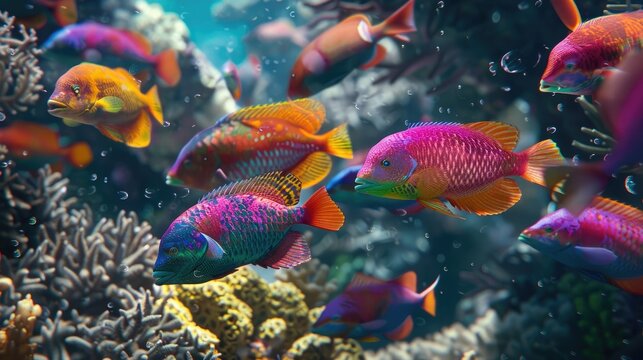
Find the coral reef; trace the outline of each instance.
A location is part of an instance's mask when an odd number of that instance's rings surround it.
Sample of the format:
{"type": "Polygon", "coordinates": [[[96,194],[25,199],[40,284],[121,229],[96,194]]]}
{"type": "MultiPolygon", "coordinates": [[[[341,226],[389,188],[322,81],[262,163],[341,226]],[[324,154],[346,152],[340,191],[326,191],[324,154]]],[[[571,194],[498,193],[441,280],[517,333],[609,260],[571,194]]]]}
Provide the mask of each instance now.
{"type": "MultiPolygon", "coordinates": [[[[42,313],[42,308],[38,305],[33,303],[32,296],[28,295],[23,299],[18,302],[14,311],[8,320],[8,324],[4,328],[0,329],[0,359],[28,359],[32,358],[36,349],[36,344],[31,342],[31,338],[36,324],[36,320],[42,313]]],[[[0,286],[0,291],[5,291],[4,287],[8,287],[11,285],[6,282],[0,286]]]]}
{"type": "Polygon", "coordinates": [[[290,282],[300,289],[304,293],[306,305],[310,308],[324,304],[330,295],[338,289],[334,281],[328,279],[329,271],[329,267],[321,263],[317,258],[312,260],[293,269],[283,269],[278,271],[276,275],[277,279],[283,282],[290,282]]]}
{"type": "Polygon", "coordinates": [[[462,358],[465,353],[473,351],[476,357],[482,359],[494,359],[498,358],[496,339],[500,319],[495,311],[489,310],[472,324],[466,327],[460,323],[455,323],[428,337],[415,339],[410,342],[400,342],[390,345],[383,349],[375,352],[365,352],[366,358],[377,360],[404,360],[447,359],[458,360],[462,358]]]}
{"type": "Polygon", "coordinates": [[[43,74],[38,65],[38,56],[41,52],[37,47],[37,37],[34,29],[27,30],[24,25],[19,25],[19,32],[22,39],[13,36],[14,24],[15,19],[6,12],[0,12],[0,21],[4,23],[0,28],[0,110],[8,111],[13,114],[26,111],[29,105],[33,105],[39,99],[39,92],[44,88],[39,82],[43,74]]]}

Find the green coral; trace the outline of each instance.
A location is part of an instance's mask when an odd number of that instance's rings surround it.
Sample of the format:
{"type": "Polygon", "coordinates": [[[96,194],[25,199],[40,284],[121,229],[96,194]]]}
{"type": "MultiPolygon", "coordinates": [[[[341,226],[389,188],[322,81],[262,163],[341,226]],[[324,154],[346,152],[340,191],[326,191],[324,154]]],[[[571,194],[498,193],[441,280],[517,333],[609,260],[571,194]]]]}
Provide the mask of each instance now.
{"type": "Polygon", "coordinates": [[[628,337],[626,320],[618,316],[618,310],[626,307],[621,292],[614,287],[595,281],[588,281],[571,272],[562,277],[558,285],[559,291],[567,293],[572,300],[578,317],[577,325],[581,335],[583,357],[587,359],[601,359],[613,353],[622,345],[622,340],[628,337]]]}

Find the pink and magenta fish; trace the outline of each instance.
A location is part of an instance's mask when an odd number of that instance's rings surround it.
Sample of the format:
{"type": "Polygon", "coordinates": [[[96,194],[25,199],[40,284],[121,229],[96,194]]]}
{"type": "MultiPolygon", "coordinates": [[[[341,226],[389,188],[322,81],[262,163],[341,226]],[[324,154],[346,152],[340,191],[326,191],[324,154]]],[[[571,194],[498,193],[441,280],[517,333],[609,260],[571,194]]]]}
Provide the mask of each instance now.
{"type": "Polygon", "coordinates": [[[351,338],[366,342],[372,342],[381,340],[385,338],[392,340],[402,340],[410,334],[413,328],[412,314],[421,309],[433,316],[436,314],[435,289],[439,281],[439,277],[424,291],[417,293],[417,275],[413,272],[407,272],[398,278],[390,281],[385,281],[363,274],[357,274],[342,293],[327,304],[324,310],[313,326],[312,332],[318,334],[335,338],[351,338]]]}
{"type": "Polygon", "coordinates": [[[176,52],[170,48],[157,54],[152,54],[152,48],[148,40],[142,34],[93,22],[86,22],[68,26],[52,34],[43,47],[47,53],[64,54],[79,56],[83,61],[100,62],[97,58],[101,60],[109,56],[114,56],[124,60],[147,64],[153,66],[158,76],[166,83],[171,86],[176,85],[180,79],[181,73],[178,63],[176,52]]]}
{"type": "Polygon", "coordinates": [[[612,200],[596,197],[589,206],[577,217],[565,209],[560,209],[544,217],[535,224],[522,232],[519,239],[567,266],[580,270],[593,278],[603,280],[631,293],[643,296],[643,212],[637,209],[612,200]]]}
{"type": "Polygon", "coordinates": [[[448,201],[455,208],[480,215],[490,215],[503,213],[521,199],[521,192],[516,182],[509,176],[519,176],[529,181],[543,185],[543,168],[563,164],[563,159],[555,143],[550,140],[542,141],[519,153],[513,152],[519,137],[518,129],[510,125],[497,122],[477,122],[468,124],[446,123],[420,123],[404,131],[387,136],[370,150],[365,162],[356,179],[356,190],[367,194],[402,200],[416,200],[424,206],[449,216],[456,216],[443,202],[448,201]]]}
{"type": "Polygon", "coordinates": [[[581,23],[578,11],[572,1],[552,1],[562,21],[573,30],[569,35],[552,49],[547,65],[540,82],[540,90],[544,92],[566,93],[576,95],[590,95],[594,93],[604,79],[615,71],[619,63],[628,52],[643,48],[643,10],[625,13],[603,16],[581,23]]]}
{"type": "Polygon", "coordinates": [[[174,220],[161,238],[158,256],[152,272],[158,285],[171,284],[200,283],[219,278],[231,273],[241,266],[252,264],[273,268],[290,268],[310,260],[310,251],[307,242],[301,233],[290,229],[293,225],[303,224],[335,232],[343,225],[344,217],[341,211],[331,199],[324,188],[320,188],[301,206],[297,206],[301,190],[301,181],[291,174],[273,172],[258,177],[229,184],[214,190],[174,220]]]}

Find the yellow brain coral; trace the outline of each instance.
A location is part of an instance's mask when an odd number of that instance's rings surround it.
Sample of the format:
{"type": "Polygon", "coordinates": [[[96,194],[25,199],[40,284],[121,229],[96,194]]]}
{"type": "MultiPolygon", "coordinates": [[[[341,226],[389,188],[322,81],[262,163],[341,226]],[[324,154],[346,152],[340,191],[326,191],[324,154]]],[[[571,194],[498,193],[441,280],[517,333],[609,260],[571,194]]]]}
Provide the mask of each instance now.
{"type": "Polygon", "coordinates": [[[270,317],[276,317],[284,319],[288,326],[286,330],[285,339],[285,344],[288,345],[297,338],[307,333],[309,328],[308,311],[308,307],[304,300],[304,294],[296,286],[291,283],[277,281],[270,284],[269,308],[268,310],[270,317]]]}
{"type": "Polygon", "coordinates": [[[223,278],[219,281],[227,284],[232,288],[234,295],[252,308],[253,312],[253,324],[258,325],[268,318],[268,304],[266,298],[270,291],[269,284],[255,272],[248,267],[241,267],[238,271],[223,278]]]}

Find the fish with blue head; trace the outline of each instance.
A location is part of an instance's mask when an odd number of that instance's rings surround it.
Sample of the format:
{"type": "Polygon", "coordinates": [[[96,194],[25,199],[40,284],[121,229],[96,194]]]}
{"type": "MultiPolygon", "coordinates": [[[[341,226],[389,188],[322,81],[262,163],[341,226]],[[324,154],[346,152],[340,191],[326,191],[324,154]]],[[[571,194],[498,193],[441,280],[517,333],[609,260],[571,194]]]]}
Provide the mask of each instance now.
{"type": "Polygon", "coordinates": [[[241,266],[252,264],[278,269],[293,267],[310,260],[310,250],[306,241],[301,233],[290,229],[294,224],[304,224],[336,232],[343,224],[344,216],[323,187],[317,190],[304,205],[298,206],[302,183],[295,175],[273,172],[253,178],[225,185],[214,190],[172,222],[161,239],[158,256],[153,271],[157,285],[201,283],[228,275],[241,266]]]}
{"type": "Polygon", "coordinates": [[[351,338],[366,342],[372,342],[387,338],[393,340],[402,340],[410,334],[413,328],[412,314],[421,309],[435,317],[436,306],[434,290],[438,283],[439,277],[426,289],[420,293],[416,293],[417,277],[415,273],[410,271],[393,280],[386,281],[362,274],[357,274],[343,292],[327,304],[324,310],[311,329],[313,333],[336,338],[351,338]]]}

